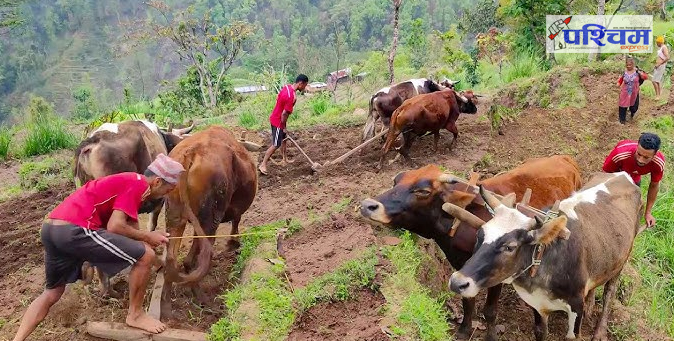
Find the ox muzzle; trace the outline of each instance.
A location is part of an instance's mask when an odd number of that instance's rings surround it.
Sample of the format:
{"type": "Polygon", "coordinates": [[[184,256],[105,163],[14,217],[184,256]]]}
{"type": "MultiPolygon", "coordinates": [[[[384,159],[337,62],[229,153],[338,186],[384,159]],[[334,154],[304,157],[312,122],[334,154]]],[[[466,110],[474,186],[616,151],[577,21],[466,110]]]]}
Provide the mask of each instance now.
{"type": "Polygon", "coordinates": [[[380,202],[376,200],[368,198],[362,201],[360,211],[362,216],[370,220],[380,223],[385,224],[389,224],[391,221],[391,219],[386,212],[384,205],[380,202]]]}

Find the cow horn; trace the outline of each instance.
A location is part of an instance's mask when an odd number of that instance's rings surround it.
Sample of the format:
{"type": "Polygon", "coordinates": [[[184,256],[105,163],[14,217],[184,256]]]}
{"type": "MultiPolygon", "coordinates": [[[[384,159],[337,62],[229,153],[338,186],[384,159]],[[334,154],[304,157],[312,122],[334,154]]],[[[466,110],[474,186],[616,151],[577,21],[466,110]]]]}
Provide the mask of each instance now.
{"type": "Polygon", "coordinates": [[[457,98],[459,98],[462,102],[467,103],[469,102],[467,98],[464,96],[460,94],[457,94],[457,98]]]}
{"type": "Polygon", "coordinates": [[[185,128],[177,129],[172,129],[172,133],[178,136],[181,136],[185,134],[189,133],[194,129],[195,125],[195,123],[194,123],[190,126],[185,128]]]}
{"type": "Polygon", "coordinates": [[[493,209],[494,209],[500,205],[502,205],[502,203],[490,192],[485,190],[483,186],[481,185],[480,184],[479,189],[480,194],[485,202],[493,209]]]}
{"type": "Polygon", "coordinates": [[[486,223],[480,218],[471,213],[464,209],[456,205],[449,203],[443,203],[442,209],[447,213],[459,220],[467,223],[475,228],[479,228],[486,223]]]}
{"type": "Polygon", "coordinates": [[[452,174],[446,173],[442,173],[436,180],[442,183],[462,183],[467,184],[469,183],[465,180],[460,178],[452,174]]]}

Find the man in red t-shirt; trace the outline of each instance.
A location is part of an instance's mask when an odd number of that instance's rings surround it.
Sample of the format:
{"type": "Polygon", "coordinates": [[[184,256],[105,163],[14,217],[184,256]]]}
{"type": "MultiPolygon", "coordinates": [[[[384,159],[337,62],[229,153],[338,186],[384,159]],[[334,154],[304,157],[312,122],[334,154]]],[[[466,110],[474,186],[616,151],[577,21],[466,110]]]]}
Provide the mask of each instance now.
{"type": "Polygon", "coordinates": [[[142,304],[155,254],[152,248],[168,242],[168,234],[164,232],[138,230],[138,212],[143,202],[161,198],[175,188],[180,174],[184,169],[182,165],[161,153],[148,167],[143,175],[131,172],[116,174],[90,181],[71,194],[49,214],[41,229],[41,237],[45,252],[46,287],[43,293],[32,302],[23,317],[14,341],[24,341],[45,317],[52,305],[60,299],[67,283],[73,283],[82,278],[82,265],[86,260],[110,277],[131,266],[129,277],[130,303],[126,323],[130,326],[142,329],[151,333],[160,333],[166,329],[166,325],[144,313],[142,304]]]}
{"type": "Polygon", "coordinates": [[[641,182],[641,176],[650,173],[650,182],[647,197],[647,201],[645,213],[645,219],[648,227],[652,227],[655,224],[656,220],[651,213],[652,208],[656,200],[659,189],[659,184],[663,176],[665,167],[665,159],[663,154],[659,150],[661,141],[658,135],[651,133],[642,133],[638,141],[628,140],[623,140],[618,143],[605,160],[603,167],[604,172],[616,172],[625,171],[631,176],[636,185],[640,186],[641,182]]]}
{"type": "Polygon", "coordinates": [[[286,156],[286,125],[288,117],[293,111],[294,105],[296,101],[295,90],[304,91],[308,81],[308,77],[303,74],[298,75],[294,84],[288,84],[283,87],[277,96],[276,104],[270,116],[271,132],[272,143],[266,152],[262,161],[258,168],[263,175],[267,175],[267,163],[275,151],[280,147],[282,153],[283,161],[287,161],[286,156]]]}

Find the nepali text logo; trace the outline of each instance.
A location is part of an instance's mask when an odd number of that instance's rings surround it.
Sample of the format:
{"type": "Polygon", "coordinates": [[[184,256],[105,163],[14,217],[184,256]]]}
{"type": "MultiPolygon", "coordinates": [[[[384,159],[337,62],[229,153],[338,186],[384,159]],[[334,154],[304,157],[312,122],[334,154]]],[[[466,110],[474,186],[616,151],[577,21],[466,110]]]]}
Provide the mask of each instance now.
{"type": "Polygon", "coordinates": [[[584,15],[571,16],[547,15],[546,20],[548,35],[546,41],[546,53],[553,53],[652,53],[651,39],[652,33],[652,16],[646,15],[599,16],[584,15]]]}

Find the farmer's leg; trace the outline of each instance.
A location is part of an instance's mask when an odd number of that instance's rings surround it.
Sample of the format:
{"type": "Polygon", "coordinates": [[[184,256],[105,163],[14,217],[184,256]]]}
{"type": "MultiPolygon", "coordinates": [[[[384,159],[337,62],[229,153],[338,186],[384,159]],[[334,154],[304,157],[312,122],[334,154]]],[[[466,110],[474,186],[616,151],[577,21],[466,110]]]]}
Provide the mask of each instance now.
{"type": "Polygon", "coordinates": [[[637,94],[637,96],[634,105],[629,108],[631,114],[631,118],[633,118],[638,110],[639,106],[640,98],[640,94],[637,94]]]}
{"type": "Polygon", "coordinates": [[[125,322],[130,326],[142,329],[152,333],[159,333],[165,330],[166,326],[158,320],[146,314],[142,306],[145,293],[150,275],[150,271],[155,258],[155,252],[145,243],[145,252],[141,258],[134,264],[130,273],[129,280],[130,300],[129,307],[129,311],[125,322]]]}
{"type": "Polygon", "coordinates": [[[619,107],[619,122],[622,124],[624,124],[626,121],[627,107],[619,107]]]}
{"type": "Polygon", "coordinates": [[[259,169],[263,174],[267,174],[267,164],[269,160],[276,150],[281,147],[284,140],[285,135],[283,133],[282,129],[276,127],[272,125],[271,128],[272,133],[271,136],[272,142],[270,146],[264,155],[263,160],[260,164],[259,169]]]}
{"type": "Polygon", "coordinates": [[[56,226],[46,223],[41,228],[40,234],[42,243],[45,251],[45,271],[46,283],[44,292],[31,303],[23,317],[19,328],[14,338],[14,341],[23,341],[31,334],[40,322],[44,319],[52,305],[56,303],[63,294],[66,284],[75,282],[82,277],[82,267],[83,261],[73,255],[66,252],[72,240],[76,238],[80,228],[76,228],[71,226],[56,226]]]}
{"type": "Polygon", "coordinates": [[[22,318],[20,326],[13,340],[14,341],[23,341],[32,333],[37,326],[46,316],[50,309],[61,297],[65,289],[65,284],[51,289],[45,289],[30,305],[22,318]]]}

